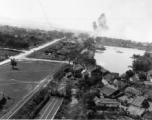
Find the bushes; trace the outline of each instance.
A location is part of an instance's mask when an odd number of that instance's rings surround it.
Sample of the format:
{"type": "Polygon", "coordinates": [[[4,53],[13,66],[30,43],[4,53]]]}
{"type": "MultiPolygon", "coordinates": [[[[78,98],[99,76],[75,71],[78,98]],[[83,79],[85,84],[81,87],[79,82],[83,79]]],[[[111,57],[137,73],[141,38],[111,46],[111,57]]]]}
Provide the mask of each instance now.
{"type": "Polygon", "coordinates": [[[66,64],[62,65],[62,66],[59,71],[54,74],[53,77],[55,80],[59,80],[65,75],[65,71],[66,69],[72,67],[70,65],[66,64]]]}

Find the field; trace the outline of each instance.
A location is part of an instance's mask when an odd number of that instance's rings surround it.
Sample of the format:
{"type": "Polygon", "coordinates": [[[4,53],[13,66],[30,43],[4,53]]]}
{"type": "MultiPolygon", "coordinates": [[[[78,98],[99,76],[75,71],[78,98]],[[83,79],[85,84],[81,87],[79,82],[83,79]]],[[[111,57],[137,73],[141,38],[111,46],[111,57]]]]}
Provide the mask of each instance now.
{"type": "Polygon", "coordinates": [[[2,61],[6,59],[7,59],[5,55],[12,56],[19,54],[20,52],[8,50],[4,50],[0,49],[0,61],[2,61]]]}
{"type": "Polygon", "coordinates": [[[45,78],[55,70],[60,64],[60,63],[42,62],[38,61],[36,62],[22,61],[18,61],[17,68],[18,69],[13,70],[11,67],[10,63],[0,66],[0,91],[3,91],[6,98],[9,97],[11,98],[2,108],[0,112],[0,117],[4,114],[13,106],[29,92],[34,89],[34,88],[39,82],[45,78]]]}

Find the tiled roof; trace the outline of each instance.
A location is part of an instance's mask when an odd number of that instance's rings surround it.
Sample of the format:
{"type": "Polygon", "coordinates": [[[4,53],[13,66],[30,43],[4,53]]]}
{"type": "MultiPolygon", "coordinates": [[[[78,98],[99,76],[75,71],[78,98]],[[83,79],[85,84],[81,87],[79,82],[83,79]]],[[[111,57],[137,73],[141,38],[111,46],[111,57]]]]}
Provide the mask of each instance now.
{"type": "Polygon", "coordinates": [[[149,70],[148,72],[151,76],[152,74],[152,70],[149,70]]]}
{"type": "Polygon", "coordinates": [[[116,90],[112,88],[106,86],[102,88],[101,87],[101,91],[100,89],[101,93],[102,93],[108,96],[112,95],[115,91],[116,93],[116,90]]]}
{"type": "Polygon", "coordinates": [[[129,98],[129,97],[125,95],[120,97],[117,99],[123,102],[127,101],[127,103],[133,103],[131,102],[135,99],[131,98],[129,98]]]}
{"type": "Polygon", "coordinates": [[[79,70],[83,69],[83,66],[79,64],[75,66],[74,65],[74,70],[79,70]]]}
{"type": "Polygon", "coordinates": [[[139,107],[140,107],[143,102],[144,102],[145,98],[146,97],[141,96],[137,96],[131,104],[136,106],[139,107]]]}
{"type": "Polygon", "coordinates": [[[128,87],[125,89],[125,93],[126,92],[136,95],[140,95],[141,93],[141,91],[136,89],[132,87],[128,87]]]}
{"type": "Polygon", "coordinates": [[[104,99],[99,99],[95,102],[97,106],[104,106],[105,105],[109,107],[114,107],[115,106],[116,107],[120,105],[120,103],[115,99],[110,99],[102,98],[104,99]]]}
{"type": "Polygon", "coordinates": [[[140,108],[132,105],[128,107],[130,108],[127,109],[128,112],[130,112],[130,114],[136,116],[140,116],[145,112],[145,108],[140,108]]]}
{"type": "Polygon", "coordinates": [[[112,79],[112,76],[109,74],[108,74],[104,76],[104,80],[105,79],[109,81],[113,80],[112,79]]]}

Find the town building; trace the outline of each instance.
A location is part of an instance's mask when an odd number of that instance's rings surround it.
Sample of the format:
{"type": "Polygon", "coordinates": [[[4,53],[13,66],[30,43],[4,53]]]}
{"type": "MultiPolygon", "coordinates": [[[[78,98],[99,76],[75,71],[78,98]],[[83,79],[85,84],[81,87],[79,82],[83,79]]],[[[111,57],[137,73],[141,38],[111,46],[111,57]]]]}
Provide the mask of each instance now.
{"type": "Polygon", "coordinates": [[[104,96],[108,98],[112,98],[113,97],[119,93],[119,90],[118,90],[106,85],[107,86],[102,87],[100,90],[100,91],[104,96]]]}

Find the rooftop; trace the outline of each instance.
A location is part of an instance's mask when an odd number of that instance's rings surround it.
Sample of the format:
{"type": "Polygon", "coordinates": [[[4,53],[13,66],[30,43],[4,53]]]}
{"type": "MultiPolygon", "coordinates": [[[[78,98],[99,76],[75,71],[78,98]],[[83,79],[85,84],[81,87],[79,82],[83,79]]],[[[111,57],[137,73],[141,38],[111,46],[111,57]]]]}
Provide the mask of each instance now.
{"type": "Polygon", "coordinates": [[[145,108],[139,108],[135,106],[132,105],[128,107],[127,111],[131,113],[129,114],[136,116],[140,116],[145,112],[145,108]]]}
{"type": "Polygon", "coordinates": [[[95,102],[97,106],[104,106],[106,103],[106,106],[112,107],[116,107],[120,105],[120,103],[115,99],[109,99],[104,98],[96,100],[96,102],[95,102]]]}
{"type": "Polygon", "coordinates": [[[126,92],[136,95],[140,95],[141,93],[141,91],[136,89],[132,87],[128,87],[125,89],[125,93],[126,92]]]}
{"type": "Polygon", "coordinates": [[[148,72],[151,76],[152,74],[152,70],[149,70],[148,72]]]}
{"type": "Polygon", "coordinates": [[[117,91],[116,89],[106,86],[100,89],[101,93],[102,93],[108,96],[112,95],[113,93],[117,91]]]}
{"type": "Polygon", "coordinates": [[[137,96],[132,103],[132,105],[139,107],[140,107],[143,102],[144,102],[146,98],[142,96],[137,96]]]}
{"type": "Polygon", "coordinates": [[[129,98],[129,97],[125,95],[120,97],[117,99],[124,102],[127,101],[127,103],[133,103],[131,102],[135,99],[131,98],[129,98]]]}
{"type": "Polygon", "coordinates": [[[104,80],[105,79],[109,81],[113,80],[112,79],[112,75],[111,74],[107,74],[104,76],[104,80]]]}

